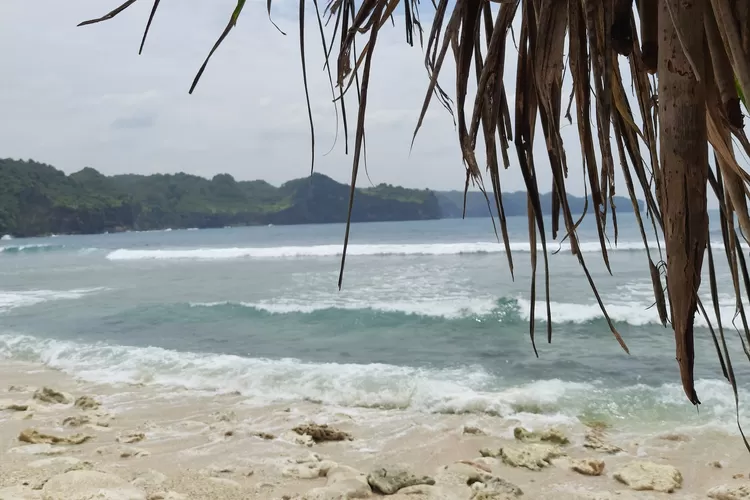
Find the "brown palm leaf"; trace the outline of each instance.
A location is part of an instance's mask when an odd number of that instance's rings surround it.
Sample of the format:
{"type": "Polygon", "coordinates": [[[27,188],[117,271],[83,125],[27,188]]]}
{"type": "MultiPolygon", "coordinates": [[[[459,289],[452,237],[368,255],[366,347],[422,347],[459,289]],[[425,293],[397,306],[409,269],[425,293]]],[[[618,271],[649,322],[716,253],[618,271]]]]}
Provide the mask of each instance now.
{"type": "MultiPolygon", "coordinates": [[[[713,308],[718,312],[713,253],[709,242],[707,203],[709,185],[720,205],[723,250],[730,270],[745,344],[750,345],[750,334],[741,296],[750,296],[750,276],[740,242],[750,238],[750,218],[747,205],[750,177],[733,152],[736,143],[750,156],[750,144],[744,132],[740,100],[750,94],[750,0],[474,0],[438,1],[426,45],[427,92],[417,125],[417,132],[434,95],[456,117],[458,141],[468,182],[484,190],[484,174],[476,155],[477,139],[482,131],[489,181],[495,198],[509,265],[513,269],[500,189],[503,169],[514,168],[508,153],[511,143],[527,190],[532,269],[531,304],[536,300],[537,240],[540,244],[544,271],[548,340],[552,334],[549,289],[548,241],[540,203],[537,169],[549,169],[553,180],[553,237],[557,237],[560,215],[571,247],[618,342],[628,350],[605,309],[578,245],[578,222],[573,219],[566,195],[567,159],[560,133],[563,75],[568,75],[572,82],[585,177],[595,219],[603,260],[609,269],[605,230],[610,213],[617,238],[617,224],[614,204],[615,168],[621,169],[640,230],[660,318],[674,329],[676,356],[686,397],[694,404],[700,404],[694,381],[694,316],[703,306],[698,297],[704,257],[707,247],[713,308]],[[518,26],[515,93],[505,90],[506,48],[515,21],[518,26]],[[456,63],[454,100],[437,82],[449,50],[456,63]],[[536,124],[540,122],[548,158],[534,158],[533,147],[536,124]],[[618,62],[628,57],[633,82],[623,81],[618,62]],[[632,111],[624,90],[632,86],[638,103],[638,117],[632,111]],[[661,244],[657,256],[648,247],[649,233],[661,244]],[[659,267],[665,261],[666,298],[659,267]],[[709,143],[715,154],[715,167],[709,166],[709,143]],[[469,78],[476,78],[477,91],[470,94],[469,78]],[[566,37],[569,45],[568,63],[562,54],[566,37]],[[645,214],[635,196],[645,196],[645,214]],[[591,114],[595,116],[596,140],[590,124],[591,114]],[[658,89],[653,88],[650,76],[656,74],[658,89]],[[508,103],[508,94],[515,94],[515,104],[508,103]],[[614,162],[613,142],[620,162],[614,162]]],[[[325,10],[336,21],[329,47],[321,29],[327,68],[334,68],[341,116],[347,133],[344,95],[354,86],[358,98],[349,216],[360,162],[363,157],[370,68],[380,31],[401,7],[409,45],[422,36],[419,0],[330,0],[325,10]],[[367,40],[358,52],[355,42],[359,37],[367,40]]],[[[717,332],[711,328],[722,369],[737,395],[735,376],[720,317],[717,332]]],[[[239,0],[225,30],[208,56],[214,53],[235,24],[245,1],[239,0]]],[[[81,24],[89,24],[113,18],[137,0],[129,0],[102,17],[81,24]]],[[[300,0],[300,33],[305,29],[304,0],[300,0]]],[[[534,343],[534,309],[532,305],[530,332],[534,343]]],[[[193,89],[208,62],[208,57],[193,83],[193,89]]],[[[155,1],[147,31],[159,2],[155,1]]]]}

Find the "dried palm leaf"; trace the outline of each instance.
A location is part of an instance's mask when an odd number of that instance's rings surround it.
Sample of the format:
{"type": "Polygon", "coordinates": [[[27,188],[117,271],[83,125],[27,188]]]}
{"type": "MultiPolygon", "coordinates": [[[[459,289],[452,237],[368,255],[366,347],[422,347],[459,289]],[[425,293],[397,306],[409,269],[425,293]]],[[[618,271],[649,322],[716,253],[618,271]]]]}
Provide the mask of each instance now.
{"type": "MultiPolygon", "coordinates": [[[[672,325],[683,388],[691,403],[700,403],[694,387],[694,315],[705,311],[698,297],[704,254],[708,248],[710,293],[717,322],[711,328],[721,367],[736,393],[737,384],[724,333],[726,324],[719,315],[714,250],[710,248],[707,211],[707,183],[711,185],[720,205],[723,247],[732,279],[744,349],[750,347],[750,332],[741,296],[750,296],[750,277],[734,221],[750,237],[747,199],[750,194],[750,174],[734,153],[733,138],[750,156],[750,144],[743,130],[741,103],[750,91],[750,0],[635,0],[586,0],[442,0],[432,3],[434,18],[425,43],[426,93],[414,133],[416,137],[433,96],[453,115],[468,186],[473,184],[484,191],[484,174],[489,176],[511,272],[513,264],[502,201],[500,166],[519,169],[527,191],[531,270],[530,337],[535,348],[537,266],[540,256],[543,264],[548,341],[552,331],[547,230],[542,214],[538,169],[549,169],[553,183],[552,238],[567,239],[617,340],[626,347],[607,314],[579,247],[578,226],[589,211],[574,221],[567,198],[568,161],[561,135],[561,91],[566,74],[571,82],[584,171],[604,264],[610,269],[606,231],[608,214],[612,213],[616,243],[617,227],[613,203],[616,167],[622,172],[644,245],[657,308],[663,325],[672,325]],[[449,49],[455,61],[455,95],[451,96],[438,83],[449,49]],[[517,45],[515,89],[507,89],[506,55],[508,34],[517,45]],[[618,59],[627,56],[639,117],[633,114],[618,59]],[[540,123],[548,157],[541,163],[533,156],[536,123],[540,123]],[[476,152],[481,131],[487,174],[480,167],[476,152]],[[708,144],[715,152],[716,172],[708,166],[708,144]],[[566,38],[569,45],[569,73],[562,53],[566,38]],[[652,237],[659,243],[658,256],[648,247],[652,237]],[[472,72],[478,88],[470,94],[472,72]],[[517,161],[512,161],[508,152],[512,143],[517,161]],[[646,198],[643,215],[637,196],[646,198]],[[650,78],[658,77],[658,95],[650,78]],[[513,28],[515,21],[521,30],[516,38],[513,28]],[[615,162],[612,143],[620,160],[615,162]]],[[[336,87],[335,105],[339,107],[347,136],[346,99],[351,86],[356,89],[358,107],[349,209],[350,219],[359,166],[365,150],[365,126],[372,56],[381,30],[402,11],[408,45],[422,38],[419,0],[330,0],[326,7],[327,22],[336,17],[329,43],[321,19],[317,16],[327,68],[336,87]],[[358,52],[356,39],[367,38],[366,45],[358,52]]],[[[238,0],[229,22],[195,78],[193,90],[211,56],[236,23],[246,1],[238,0]]],[[[90,24],[113,18],[136,1],[129,0],[104,16],[80,24],[90,24]]],[[[304,38],[304,0],[300,0],[300,37],[304,38]]],[[[341,267],[343,273],[349,229],[347,224],[341,267]]],[[[305,46],[301,40],[303,77],[306,81],[305,46]]],[[[155,0],[143,42],[159,3],[155,0]]]]}

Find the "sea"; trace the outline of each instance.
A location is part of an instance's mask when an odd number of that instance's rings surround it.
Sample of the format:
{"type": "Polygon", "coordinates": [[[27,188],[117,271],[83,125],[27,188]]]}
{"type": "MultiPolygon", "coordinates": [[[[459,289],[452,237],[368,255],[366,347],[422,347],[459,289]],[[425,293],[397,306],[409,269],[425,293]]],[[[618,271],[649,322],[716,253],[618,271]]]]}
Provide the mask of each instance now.
{"type": "MultiPolygon", "coordinates": [[[[600,245],[590,218],[579,229],[582,255],[610,315],[631,353],[625,353],[613,336],[569,243],[548,242],[553,341],[548,342],[544,297],[543,259],[538,255],[535,334],[538,358],[530,340],[531,281],[532,271],[527,218],[514,216],[508,219],[514,274],[510,274],[505,246],[497,240],[490,219],[477,219],[353,224],[341,290],[337,287],[345,226],[340,224],[155,231],[0,240],[0,359],[39,363],[86,381],[114,384],[143,384],[167,391],[179,388],[204,393],[238,392],[252,405],[307,401],[340,408],[435,414],[478,414],[505,417],[528,415],[551,422],[604,421],[623,429],[723,429],[736,432],[736,407],[731,387],[723,377],[705,318],[696,319],[696,378],[701,407],[693,407],[682,393],[671,330],[661,325],[654,302],[648,262],[633,216],[618,215],[618,241],[608,227],[610,274],[600,253],[600,245]]],[[[750,423],[750,367],[732,323],[735,307],[723,251],[716,246],[721,314],[739,382],[740,417],[750,423]]],[[[652,233],[650,245],[658,257],[658,242],[652,233]]]]}

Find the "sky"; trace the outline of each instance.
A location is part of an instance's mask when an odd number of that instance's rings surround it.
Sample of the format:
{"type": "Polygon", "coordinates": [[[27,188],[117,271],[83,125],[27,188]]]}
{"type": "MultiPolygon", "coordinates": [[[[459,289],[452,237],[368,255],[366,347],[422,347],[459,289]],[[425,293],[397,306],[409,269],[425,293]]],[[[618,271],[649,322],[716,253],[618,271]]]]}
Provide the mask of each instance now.
{"type": "MultiPolygon", "coordinates": [[[[120,4],[120,0],[37,1],[1,0],[0,15],[0,157],[42,160],[69,173],[88,166],[107,174],[184,172],[208,177],[227,172],[239,180],[264,179],[275,184],[310,174],[310,135],[300,63],[297,2],[276,0],[272,12],[274,20],[287,35],[280,34],[268,19],[265,1],[248,1],[236,27],[215,54],[194,94],[187,94],[191,81],[228,19],[236,0],[167,0],[160,4],[142,56],[137,49],[153,2],[141,0],[109,22],[76,28],[78,22],[100,16],[120,4]]],[[[453,120],[435,99],[411,151],[410,143],[428,83],[422,48],[405,44],[403,21],[399,12],[395,28],[385,26],[374,54],[367,118],[367,170],[373,184],[384,182],[416,188],[462,189],[465,175],[453,120]]],[[[312,16],[307,24],[308,69],[316,135],[315,170],[342,182],[350,181],[352,155],[345,155],[341,126],[335,147],[336,122],[316,24],[312,16]]],[[[584,192],[576,127],[565,124],[562,133],[571,169],[568,191],[578,195],[584,192]]],[[[516,191],[525,188],[512,151],[513,168],[501,173],[503,191],[516,191]]],[[[515,80],[515,48],[509,43],[506,83],[511,101],[515,80]]],[[[552,182],[546,168],[539,169],[540,190],[549,192],[552,182]]],[[[422,22],[429,29],[433,9],[430,2],[422,2],[422,22]]],[[[539,136],[535,149],[539,163],[547,164],[544,142],[539,136]]],[[[441,80],[448,91],[454,90],[454,79],[441,80]]],[[[619,194],[626,194],[624,182],[618,177],[619,194]]],[[[452,75],[453,67],[447,64],[443,73],[452,75]]],[[[370,184],[364,175],[358,185],[370,184]]],[[[349,114],[350,125],[356,120],[353,112],[349,114]]]]}

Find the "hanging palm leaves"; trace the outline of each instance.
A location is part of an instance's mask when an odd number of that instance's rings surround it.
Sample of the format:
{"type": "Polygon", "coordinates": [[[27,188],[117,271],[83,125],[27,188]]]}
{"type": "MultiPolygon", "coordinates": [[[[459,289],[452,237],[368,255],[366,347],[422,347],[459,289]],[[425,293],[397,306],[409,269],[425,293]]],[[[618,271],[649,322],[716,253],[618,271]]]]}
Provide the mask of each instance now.
{"type": "MultiPolygon", "coordinates": [[[[750,333],[741,296],[750,294],[750,278],[740,242],[750,236],[750,217],[747,206],[749,174],[738,162],[734,152],[735,143],[750,156],[750,145],[744,131],[741,105],[750,91],[750,0],[635,0],[572,0],[438,0],[426,45],[427,92],[417,124],[415,136],[434,95],[451,112],[456,112],[458,142],[466,172],[466,188],[472,183],[484,191],[486,174],[496,199],[500,226],[511,272],[513,268],[500,184],[504,169],[519,168],[527,188],[531,263],[535,277],[538,260],[536,241],[541,242],[548,341],[552,338],[547,237],[540,201],[537,169],[549,168],[553,181],[552,234],[555,239],[562,228],[618,343],[627,351],[625,342],[608,316],[578,246],[577,221],[573,217],[565,195],[568,163],[560,134],[563,74],[571,76],[583,165],[604,262],[609,267],[605,230],[610,214],[616,235],[615,168],[621,169],[640,229],[660,319],[674,328],[676,354],[685,394],[693,404],[699,404],[693,373],[694,358],[693,328],[695,312],[705,310],[698,295],[705,251],[708,255],[712,301],[719,320],[714,335],[719,361],[736,394],[736,383],[718,309],[714,262],[708,228],[707,202],[709,185],[719,202],[723,245],[732,280],[744,338],[750,344],[750,333]],[[506,48],[514,20],[518,27],[515,89],[505,89],[506,48]],[[449,50],[456,63],[455,103],[437,82],[449,50]],[[548,151],[547,159],[539,160],[533,152],[537,119],[548,151]],[[654,254],[647,245],[649,232],[664,243],[665,253],[654,254]],[[484,141],[485,168],[481,168],[475,152],[480,130],[484,141]],[[639,116],[634,115],[624,89],[632,85],[637,99],[639,116]],[[619,63],[629,63],[632,81],[623,81],[619,63]],[[646,198],[644,214],[636,198],[639,191],[646,198]],[[477,89],[472,97],[468,90],[472,73],[477,89]],[[715,167],[709,165],[709,143],[714,151],[715,167]],[[666,269],[666,298],[659,269],[666,269]],[[563,50],[566,36],[569,44],[567,64],[563,50]],[[651,74],[657,74],[658,90],[652,86],[651,74]],[[596,134],[591,130],[591,113],[596,119],[596,134]],[[515,149],[516,162],[511,162],[508,150],[515,149]]],[[[372,59],[380,31],[400,6],[409,44],[422,39],[418,0],[330,0],[324,12],[329,22],[335,18],[333,40],[326,41],[317,2],[313,0],[329,69],[334,67],[337,98],[356,87],[359,105],[354,138],[352,197],[364,148],[366,112],[372,59]],[[359,52],[354,41],[365,40],[359,52]]],[[[192,93],[209,59],[236,23],[245,1],[239,0],[227,26],[197,74],[192,93]]],[[[137,0],[129,0],[105,16],[81,24],[89,24],[113,18],[137,0]]],[[[349,135],[343,98],[338,98],[345,133],[349,135]]],[[[300,0],[300,33],[305,28],[304,0],[300,0]]],[[[529,333],[533,344],[535,310],[532,305],[529,333]]],[[[531,282],[531,304],[536,303],[536,277],[531,282]]],[[[146,31],[160,2],[155,0],[146,31]]]]}

